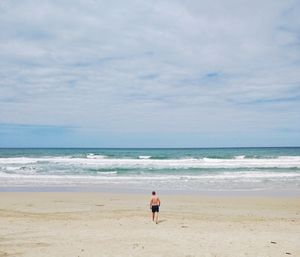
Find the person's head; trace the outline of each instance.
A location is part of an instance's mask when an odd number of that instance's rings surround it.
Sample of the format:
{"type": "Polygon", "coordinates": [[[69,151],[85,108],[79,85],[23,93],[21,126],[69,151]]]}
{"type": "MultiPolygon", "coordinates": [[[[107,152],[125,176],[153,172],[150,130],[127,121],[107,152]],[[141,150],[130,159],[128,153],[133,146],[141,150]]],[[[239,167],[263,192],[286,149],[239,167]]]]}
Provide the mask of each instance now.
{"type": "Polygon", "coordinates": [[[152,195],[156,195],[156,192],[154,191],[152,191],[152,195]]]}

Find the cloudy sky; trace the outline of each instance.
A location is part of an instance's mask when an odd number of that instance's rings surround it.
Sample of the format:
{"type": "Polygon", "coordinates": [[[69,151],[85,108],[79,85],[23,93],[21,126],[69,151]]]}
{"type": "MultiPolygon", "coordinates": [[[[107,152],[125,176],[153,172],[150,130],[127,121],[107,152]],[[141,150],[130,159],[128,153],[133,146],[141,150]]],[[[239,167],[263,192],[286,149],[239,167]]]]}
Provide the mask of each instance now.
{"type": "Polygon", "coordinates": [[[232,146],[300,146],[300,0],[189,0],[185,1],[169,0],[150,1],[126,0],[119,1],[79,0],[0,0],[0,147],[61,147],[201,147],[232,146]]]}

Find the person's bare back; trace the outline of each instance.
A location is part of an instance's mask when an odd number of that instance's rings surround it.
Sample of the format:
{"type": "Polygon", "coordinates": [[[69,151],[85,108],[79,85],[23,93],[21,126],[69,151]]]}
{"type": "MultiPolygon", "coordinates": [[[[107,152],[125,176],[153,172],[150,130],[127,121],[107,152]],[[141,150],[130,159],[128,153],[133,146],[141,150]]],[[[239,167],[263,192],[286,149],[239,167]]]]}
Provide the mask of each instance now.
{"type": "Polygon", "coordinates": [[[160,205],[160,201],[158,197],[159,196],[153,195],[151,198],[150,204],[151,206],[158,205],[159,206],[160,205]]]}

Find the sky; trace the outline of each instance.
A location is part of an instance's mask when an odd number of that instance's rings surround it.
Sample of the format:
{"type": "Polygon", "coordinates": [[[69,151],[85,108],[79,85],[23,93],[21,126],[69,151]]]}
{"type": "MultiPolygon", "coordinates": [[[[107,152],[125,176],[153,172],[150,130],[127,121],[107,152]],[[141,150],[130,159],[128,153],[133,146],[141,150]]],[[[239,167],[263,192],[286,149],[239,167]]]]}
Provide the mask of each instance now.
{"type": "Polygon", "coordinates": [[[126,0],[119,1],[77,0],[0,0],[0,147],[197,147],[300,146],[300,0],[189,0],[185,1],[171,0],[150,1],[126,0]]]}

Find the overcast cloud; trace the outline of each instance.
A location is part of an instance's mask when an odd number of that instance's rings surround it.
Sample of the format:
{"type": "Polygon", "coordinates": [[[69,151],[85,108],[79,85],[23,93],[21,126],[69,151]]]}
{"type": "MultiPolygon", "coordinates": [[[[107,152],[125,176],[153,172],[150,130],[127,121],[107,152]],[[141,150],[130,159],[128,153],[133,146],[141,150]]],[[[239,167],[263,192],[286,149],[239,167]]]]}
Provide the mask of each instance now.
{"type": "Polygon", "coordinates": [[[215,1],[211,0],[167,1],[140,1],[54,0],[50,1],[18,0],[0,0],[0,146],[48,146],[83,146],[171,146],[300,145],[300,2],[296,0],[215,1]],[[37,136],[36,127],[45,133],[37,136]]]}

